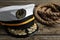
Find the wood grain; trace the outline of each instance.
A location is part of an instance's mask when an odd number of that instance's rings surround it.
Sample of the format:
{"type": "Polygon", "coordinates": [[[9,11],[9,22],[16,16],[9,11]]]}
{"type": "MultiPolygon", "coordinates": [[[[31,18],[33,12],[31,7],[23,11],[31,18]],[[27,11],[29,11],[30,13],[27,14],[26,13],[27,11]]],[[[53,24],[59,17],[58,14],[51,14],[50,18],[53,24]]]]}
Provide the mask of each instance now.
{"type": "MultiPolygon", "coordinates": [[[[37,22],[39,29],[38,30],[33,36],[25,38],[19,38],[13,37],[9,35],[7,35],[7,34],[3,27],[0,26],[0,40],[60,40],[60,27],[48,27],[37,22]]],[[[33,3],[36,4],[40,4],[51,3],[51,2],[55,3],[60,4],[60,0],[0,0],[0,7],[2,7],[12,5],[21,5],[33,3]]]]}

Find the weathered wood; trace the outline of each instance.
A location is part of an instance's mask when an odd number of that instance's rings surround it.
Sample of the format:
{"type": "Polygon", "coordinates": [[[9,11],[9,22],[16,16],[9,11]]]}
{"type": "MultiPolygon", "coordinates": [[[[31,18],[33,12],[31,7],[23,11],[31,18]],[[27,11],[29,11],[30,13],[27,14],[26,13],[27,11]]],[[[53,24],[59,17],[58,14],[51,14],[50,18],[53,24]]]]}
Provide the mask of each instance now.
{"type": "MultiPolygon", "coordinates": [[[[9,35],[7,35],[6,30],[5,32],[4,28],[0,27],[0,40],[60,40],[60,27],[50,27],[42,26],[40,23],[36,23],[39,25],[39,29],[38,30],[33,36],[25,38],[16,38],[9,35]]],[[[23,4],[28,4],[32,3],[39,4],[51,3],[51,2],[55,3],[60,4],[60,0],[0,0],[0,7],[11,5],[23,5],[21,4],[25,5],[23,4]]]]}

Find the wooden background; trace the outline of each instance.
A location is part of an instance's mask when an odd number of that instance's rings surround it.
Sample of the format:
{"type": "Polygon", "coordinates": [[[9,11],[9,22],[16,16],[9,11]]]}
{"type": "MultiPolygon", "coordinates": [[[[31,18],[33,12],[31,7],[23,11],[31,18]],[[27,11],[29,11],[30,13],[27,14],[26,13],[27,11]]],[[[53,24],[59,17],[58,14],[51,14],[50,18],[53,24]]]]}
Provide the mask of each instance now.
{"type": "MultiPolygon", "coordinates": [[[[38,26],[39,24],[39,29],[38,30],[33,36],[26,38],[18,38],[7,35],[7,34],[4,29],[4,27],[3,29],[0,25],[0,40],[60,40],[60,27],[55,26],[57,27],[48,27],[44,26],[41,24],[37,22],[38,26]]],[[[55,3],[59,5],[60,4],[60,0],[0,0],[0,7],[11,5],[20,5],[24,4],[22,5],[27,4],[33,3],[37,5],[38,4],[42,4],[51,3],[55,3]]]]}

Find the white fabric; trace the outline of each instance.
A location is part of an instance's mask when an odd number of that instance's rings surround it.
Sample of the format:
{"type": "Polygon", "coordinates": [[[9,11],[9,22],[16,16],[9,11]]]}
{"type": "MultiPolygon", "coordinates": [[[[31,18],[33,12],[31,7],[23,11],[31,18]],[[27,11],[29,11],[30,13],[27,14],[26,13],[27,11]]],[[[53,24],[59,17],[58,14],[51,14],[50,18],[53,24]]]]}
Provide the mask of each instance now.
{"type": "Polygon", "coordinates": [[[16,11],[23,8],[24,9],[26,10],[26,16],[24,17],[27,17],[33,14],[33,11],[35,4],[29,4],[27,5],[17,5],[4,7],[0,8],[0,20],[7,21],[14,20],[18,20],[16,17],[16,11]]]}

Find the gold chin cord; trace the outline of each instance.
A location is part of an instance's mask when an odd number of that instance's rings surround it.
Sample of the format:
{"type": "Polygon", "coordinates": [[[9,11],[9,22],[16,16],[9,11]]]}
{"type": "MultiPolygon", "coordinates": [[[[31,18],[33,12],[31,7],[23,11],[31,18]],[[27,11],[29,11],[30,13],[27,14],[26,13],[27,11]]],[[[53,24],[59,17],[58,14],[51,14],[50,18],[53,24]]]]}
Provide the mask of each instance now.
{"type": "Polygon", "coordinates": [[[36,18],[32,17],[31,19],[27,20],[24,22],[16,24],[8,24],[0,22],[1,25],[10,26],[18,26],[26,24],[34,20],[36,18]]]}

